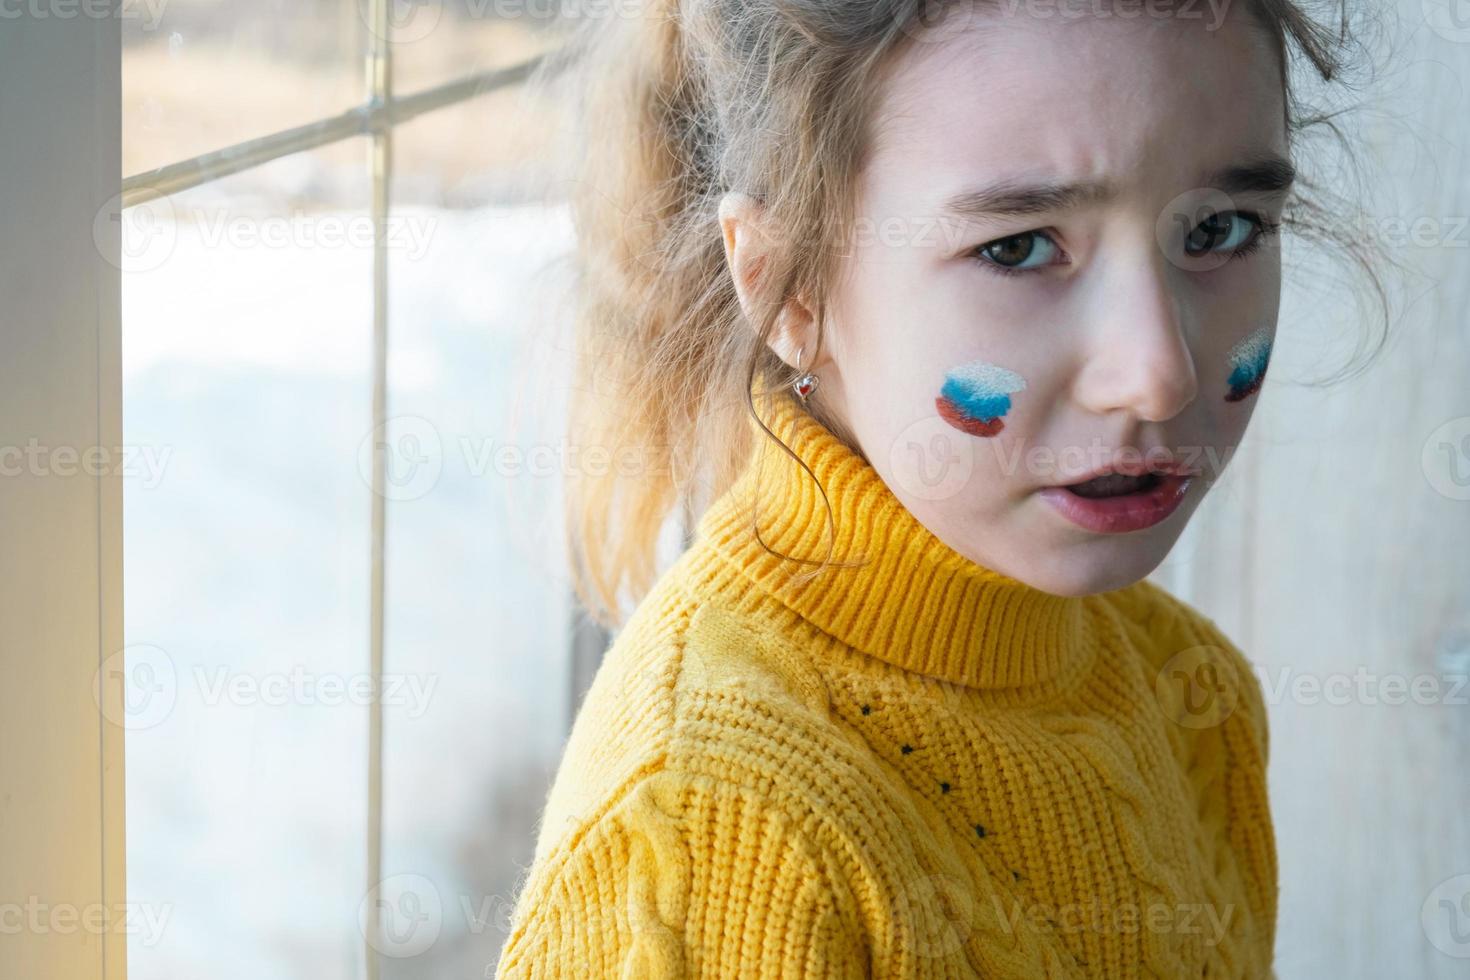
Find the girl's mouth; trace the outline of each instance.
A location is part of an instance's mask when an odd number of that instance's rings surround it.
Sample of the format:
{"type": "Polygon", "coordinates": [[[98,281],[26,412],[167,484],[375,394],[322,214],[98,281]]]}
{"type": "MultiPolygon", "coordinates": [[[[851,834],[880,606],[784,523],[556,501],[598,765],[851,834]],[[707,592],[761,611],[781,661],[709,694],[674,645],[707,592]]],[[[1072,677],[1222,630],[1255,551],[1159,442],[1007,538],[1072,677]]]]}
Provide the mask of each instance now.
{"type": "Polygon", "coordinates": [[[1193,474],[1152,473],[1142,475],[1109,474],[1071,485],[1046,487],[1039,491],[1040,495],[1070,522],[1089,530],[1102,533],[1116,533],[1137,530],[1159,523],[1178,507],[1193,482],[1193,474]]]}
{"type": "Polygon", "coordinates": [[[1133,476],[1121,474],[1109,474],[1065,487],[1076,495],[1088,498],[1105,498],[1138,492],[1156,486],[1159,480],[1159,473],[1151,473],[1141,476],[1133,476]]]}

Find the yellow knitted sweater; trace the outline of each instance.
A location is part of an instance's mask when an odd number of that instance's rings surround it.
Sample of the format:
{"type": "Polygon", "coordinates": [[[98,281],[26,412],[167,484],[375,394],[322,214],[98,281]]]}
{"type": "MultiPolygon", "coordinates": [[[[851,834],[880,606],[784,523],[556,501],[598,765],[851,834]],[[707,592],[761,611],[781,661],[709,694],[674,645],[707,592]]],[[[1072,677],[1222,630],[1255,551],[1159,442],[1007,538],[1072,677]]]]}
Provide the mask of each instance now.
{"type": "Polygon", "coordinates": [[[792,459],[764,441],[740,481],[703,514],[693,544],[666,572],[615,638],[577,715],[542,818],[533,862],[522,883],[496,977],[615,978],[1261,978],[1272,977],[1278,870],[1265,781],[1269,737],[1261,689],[1248,661],[1211,620],[1148,580],[1090,597],[1057,597],[975,564],[941,542],[909,513],[872,468],[785,395],[758,403],[762,416],[813,470],[832,506],[836,537],[829,539],[822,493],[792,459]],[[776,553],[820,559],[832,539],[835,560],[867,559],[800,582],[801,565],[769,553],[752,531],[776,553]]]}

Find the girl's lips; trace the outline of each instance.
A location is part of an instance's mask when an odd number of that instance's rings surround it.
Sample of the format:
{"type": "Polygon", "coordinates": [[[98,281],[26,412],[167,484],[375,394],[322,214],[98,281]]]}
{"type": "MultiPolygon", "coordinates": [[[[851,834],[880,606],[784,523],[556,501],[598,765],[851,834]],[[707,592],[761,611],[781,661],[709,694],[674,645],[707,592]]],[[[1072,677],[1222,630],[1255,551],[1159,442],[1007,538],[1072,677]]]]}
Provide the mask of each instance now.
{"type": "Polygon", "coordinates": [[[1101,498],[1084,498],[1060,486],[1046,487],[1038,493],[1063,516],[1077,525],[1089,530],[1102,533],[1119,533],[1147,528],[1165,519],[1182,501],[1193,481],[1193,475],[1162,474],[1154,486],[1139,492],[1101,498]]]}

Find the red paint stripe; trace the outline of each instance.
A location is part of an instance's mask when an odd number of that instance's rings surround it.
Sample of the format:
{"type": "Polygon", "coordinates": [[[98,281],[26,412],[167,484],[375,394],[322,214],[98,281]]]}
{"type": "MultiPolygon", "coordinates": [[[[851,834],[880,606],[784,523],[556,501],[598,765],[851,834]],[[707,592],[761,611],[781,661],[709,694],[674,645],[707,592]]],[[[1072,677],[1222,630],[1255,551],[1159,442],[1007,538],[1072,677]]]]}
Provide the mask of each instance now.
{"type": "Polygon", "coordinates": [[[998,434],[1004,427],[1003,420],[998,417],[990,419],[978,419],[965,414],[951,401],[943,396],[938,396],[935,401],[939,415],[949,424],[971,435],[986,437],[998,434]]]}

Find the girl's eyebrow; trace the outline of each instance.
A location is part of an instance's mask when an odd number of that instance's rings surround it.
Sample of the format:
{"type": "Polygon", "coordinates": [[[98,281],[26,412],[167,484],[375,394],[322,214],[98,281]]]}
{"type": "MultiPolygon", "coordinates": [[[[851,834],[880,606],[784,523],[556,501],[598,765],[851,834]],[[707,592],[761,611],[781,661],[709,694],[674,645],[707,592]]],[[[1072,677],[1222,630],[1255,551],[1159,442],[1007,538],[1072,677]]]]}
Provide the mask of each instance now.
{"type": "MultiPolygon", "coordinates": [[[[942,213],[962,217],[977,218],[1022,216],[1071,210],[1082,206],[1106,203],[1117,197],[1118,189],[1115,183],[1105,180],[1066,182],[1047,181],[1028,183],[1014,179],[1006,179],[985,187],[964,191],[950,197],[942,205],[942,213]]],[[[1207,175],[1201,185],[1232,194],[1258,193],[1284,195],[1296,178],[1296,170],[1287,158],[1272,154],[1243,163],[1230,165],[1207,175]]]]}
{"type": "Polygon", "coordinates": [[[1241,164],[1228,166],[1207,176],[1203,186],[1215,188],[1229,194],[1259,193],[1263,194],[1282,195],[1289,191],[1296,178],[1296,169],[1288,159],[1273,154],[1241,164]]]}

